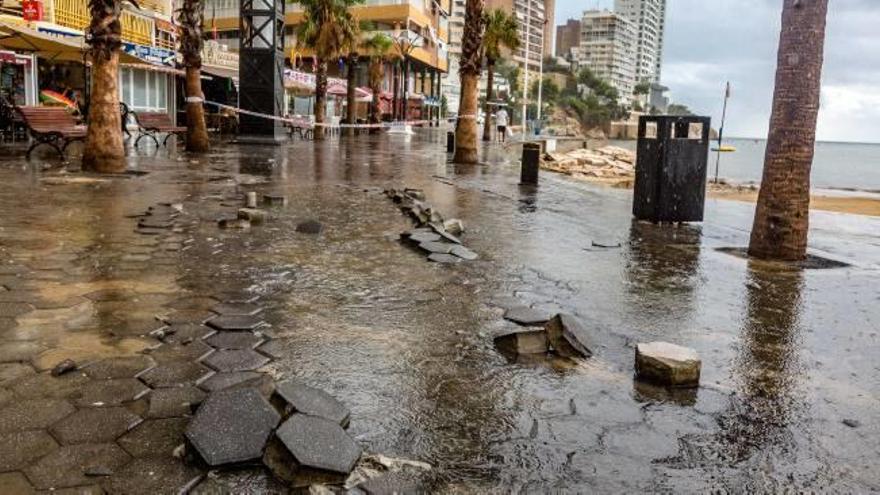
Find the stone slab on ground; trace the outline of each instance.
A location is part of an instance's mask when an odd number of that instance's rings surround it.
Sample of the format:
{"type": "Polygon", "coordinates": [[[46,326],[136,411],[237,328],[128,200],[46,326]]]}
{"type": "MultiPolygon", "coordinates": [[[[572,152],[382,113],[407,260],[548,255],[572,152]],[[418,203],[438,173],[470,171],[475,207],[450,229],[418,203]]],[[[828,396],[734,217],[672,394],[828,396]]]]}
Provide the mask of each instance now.
{"type": "Polygon", "coordinates": [[[161,340],[166,343],[175,343],[192,342],[196,340],[206,338],[218,332],[214,329],[198,323],[183,323],[168,326],[164,328],[164,336],[161,340]]]}
{"type": "Polygon", "coordinates": [[[113,442],[102,444],[80,444],[61,447],[36,462],[25,470],[26,475],[36,488],[45,490],[72,487],[94,483],[94,479],[85,473],[92,471],[107,471],[114,472],[130,461],[128,454],[113,442]]]}
{"type": "Polygon", "coordinates": [[[146,395],[151,391],[145,385],[136,379],[128,378],[123,379],[99,380],[89,382],[82,387],[80,396],[75,401],[77,406],[82,407],[103,407],[121,405],[138,400],[146,395]]]}
{"type": "Polygon", "coordinates": [[[461,258],[454,256],[450,254],[438,253],[433,253],[428,256],[428,260],[434,262],[442,264],[453,264],[461,262],[461,258]]]}
{"type": "Polygon", "coordinates": [[[200,407],[186,431],[186,437],[209,466],[217,466],[260,459],[263,449],[272,431],[281,419],[279,414],[257,390],[250,388],[240,388],[213,393],[200,407]]]}
{"type": "Polygon", "coordinates": [[[221,315],[207,321],[207,325],[219,330],[232,331],[251,331],[265,324],[264,320],[256,316],[242,315],[229,315],[231,316],[221,315]]]}
{"type": "Polygon", "coordinates": [[[4,433],[3,440],[0,444],[0,472],[12,471],[22,469],[28,466],[34,461],[46,455],[59,447],[58,443],[45,430],[31,430],[18,432],[4,433]]]}
{"type": "Polygon", "coordinates": [[[428,493],[429,491],[419,482],[415,480],[409,479],[399,473],[387,473],[360,483],[357,488],[361,490],[368,495],[387,495],[428,493]]]}
{"type": "Polygon", "coordinates": [[[0,432],[6,432],[30,430],[47,428],[53,424],[71,414],[75,411],[74,407],[65,400],[44,398],[38,399],[15,401],[0,410],[0,432]]]}
{"type": "Polygon", "coordinates": [[[46,350],[46,347],[38,343],[30,341],[12,341],[0,344],[0,363],[23,362],[30,361],[32,358],[46,350]]]}
{"type": "Polygon", "coordinates": [[[100,443],[112,442],[125,433],[143,421],[141,417],[131,412],[126,407],[107,407],[105,408],[83,408],[57,422],[50,428],[50,432],[61,444],[100,443]]]}
{"type": "Polygon", "coordinates": [[[186,386],[182,387],[165,388],[152,391],[149,398],[149,407],[146,414],[147,418],[168,418],[173,417],[188,416],[192,414],[194,407],[203,402],[207,395],[203,390],[193,386],[186,386]]]}
{"type": "Polygon", "coordinates": [[[298,379],[290,379],[276,385],[275,393],[286,402],[293,411],[307,415],[321,417],[334,422],[343,427],[347,427],[350,419],[350,410],[338,400],[323,390],[309,386],[298,379]]]}
{"type": "Polygon", "coordinates": [[[464,260],[469,261],[473,261],[479,258],[479,255],[475,252],[469,249],[464,246],[456,245],[451,249],[450,254],[454,255],[464,260]]]}
{"type": "Polygon", "coordinates": [[[206,339],[206,343],[218,349],[236,350],[255,349],[263,343],[264,339],[250,332],[220,332],[206,339]]]}
{"type": "Polygon", "coordinates": [[[86,366],[82,370],[84,374],[93,379],[133,378],[137,376],[141,373],[155,366],[155,361],[148,356],[131,356],[129,357],[118,357],[105,359],[86,366]]]}
{"type": "Polygon", "coordinates": [[[503,352],[517,355],[522,354],[543,354],[549,352],[549,346],[547,334],[544,330],[531,330],[527,329],[509,333],[495,337],[494,341],[496,346],[503,352]]]}
{"type": "Polygon", "coordinates": [[[153,388],[172,387],[191,386],[196,385],[212,373],[212,371],[198,362],[187,360],[180,360],[178,361],[171,361],[159,364],[141,375],[141,379],[153,388]]]}
{"type": "Polygon", "coordinates": [[[640,379],[665,385],[679,387],[695,387],[699,385],[701,366],[701,361],[696,351],[686,347],[664,342],[637,343],[635,354],[635,364],[637,377],[640,379]]]}
{"type": "Polygon", "coordinates": [[[556,314],[545,326],[549,342],[551,347],[557,354],[568,357],[577,356],[588,357],[592,356],[594,346],[591,336],[586,328],[581,321],[572,315],[566,314],[556,314]]]}
{"type": "Polygon", "coordinates": [[[184,443],[184,433],[190,421],[189,418],[181,417],[179,418],[151,419],[145,421],[118,439],[117,443],[133,457],[162,456],[171,457],[175,448],[184,443]]]}
{"type": "Polygon", "coordinates": [[[322,418],[300,414],[294,414],[277,429],[276,433],[277,437],[289,451],[300,466],[312,469],[329,471],[334,473],[349,474],[362,452],[361,448],[343,429],[338,423],[322,418]]]}
{"type": "Polygon", "coordinates": [[[212,307],[210,311],[226,316],[250,316],[258,314],[262,311],[261,307],[252,303],[222,303],[212,307]]]}
{"type": "Polygon", "coordinates": [[[508,320],[523,326],[544,326],[549,320],[551,316],[546,313],[527,306],[516,306],[507,309],[503,315],[504,319],[508,320]]]}
{"type": "Polygon", "coordinates": [[[271,360],[266,356],[259,353],[252,349],[221,349],[213,353],[204,359],[204,363],[220,372],[252,371],[268,363],[271,360]]]}
{"type": "Polygon", "coordinates": [[[135,459],[112,475],[102,484],[108,494],[176,494],[189,493],[190,489],[202,479],[203,475],[197,468],[188,466],[179,460],[170,457],[151,457],[135,459]]]}
{"type": "Polygon", "coordinates": [[[450,254],[452,250],[456,245],[450,243],[442,242],[422,242],[419,244],[419,248],[429,253],[446,254],[450,254]]]}
{"type": "Polygon", "coordinates": [[[231,388],[250,387],[262,389],[267,385],[271,386],[273,382],[265,373],[250,371],[244,371],[242,372],[216,373],[203,382],[199,384],[200,388],[208,392],[214,392],[231,388]]]}
{"type": "Polygon", "coordinates": [[[324,225],[315,220],[308,220],[298,224],[295,228],[295,232],[313,235],[317,235],[322,233],[324,229],[324,225]]]}

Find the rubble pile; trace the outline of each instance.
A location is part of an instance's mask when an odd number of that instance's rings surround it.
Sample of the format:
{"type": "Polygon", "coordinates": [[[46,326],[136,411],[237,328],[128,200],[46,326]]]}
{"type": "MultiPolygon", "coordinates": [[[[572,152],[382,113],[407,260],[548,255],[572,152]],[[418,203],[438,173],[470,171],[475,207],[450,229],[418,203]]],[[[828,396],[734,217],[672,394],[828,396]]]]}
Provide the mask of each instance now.
{"type": "Polygon", "coordinates": [[[636,155],[633,151],[614,146],[607,146],[593,150],[581,148],[565,153],[546,153],[541,162],[541,167],[548,170],[590,180],[609,183],[618,187],[631,187],[634,180],[636,155]]]}

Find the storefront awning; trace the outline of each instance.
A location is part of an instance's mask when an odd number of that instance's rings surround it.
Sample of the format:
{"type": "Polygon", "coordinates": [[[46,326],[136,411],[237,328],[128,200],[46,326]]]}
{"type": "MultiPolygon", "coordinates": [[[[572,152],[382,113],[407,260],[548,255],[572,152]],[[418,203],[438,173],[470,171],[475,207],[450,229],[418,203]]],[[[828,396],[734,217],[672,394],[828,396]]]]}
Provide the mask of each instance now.
{"type": "MultiPolygon", "coordinates": [[[[67,61],[82,62],[84,52],[86,48],[82,38],[68,37],[59,37],[41,33],[25,27],[12,25],[0,22],[0,49],[10,50],[20,52],[32,53],[41,58],[53,61],[67,61]]],[[[123,63],[136,64],[144,62],[131,55],[121,52],[119,61],[123,63]]]]}
{"type": "Polygon", "coordinates": [[[226,78],[231,79],[235,82],[237,82],[239,78],[239,72],[238,68],[224,67],[203,65],[201,71],[206,74],[222,78],[226,78]]]}
{"type": "Polygon", "coordinates": [[[120,67],[125,68],[138,69],[174,75],[177,76],[185,76],[186,74],[185,70],[178,69],[171,67],[140,62],[141,63],[120,63],[120,67]]]}

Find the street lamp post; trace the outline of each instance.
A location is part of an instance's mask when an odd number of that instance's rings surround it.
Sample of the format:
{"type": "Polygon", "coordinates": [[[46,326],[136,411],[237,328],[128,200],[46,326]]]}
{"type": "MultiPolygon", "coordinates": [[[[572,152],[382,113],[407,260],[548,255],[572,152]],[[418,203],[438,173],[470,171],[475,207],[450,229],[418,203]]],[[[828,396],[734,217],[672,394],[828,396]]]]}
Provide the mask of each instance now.
{"type": "Polygon", "coordinates": [[[522,114],[522,125],[523,139],[525,139],[527,134],[527,119],[528,91],[529,69],[530,45],[531,11],[531,0],[526,0],[527,4],[526,26],[524,50],[525,57],[524,70],[524,80],[522,114]]]}

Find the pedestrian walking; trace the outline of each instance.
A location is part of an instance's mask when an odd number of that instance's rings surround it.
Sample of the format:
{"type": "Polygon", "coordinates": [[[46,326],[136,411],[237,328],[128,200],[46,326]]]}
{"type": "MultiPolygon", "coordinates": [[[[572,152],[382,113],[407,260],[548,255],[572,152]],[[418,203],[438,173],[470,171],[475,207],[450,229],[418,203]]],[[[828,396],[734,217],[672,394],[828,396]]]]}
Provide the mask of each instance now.
{"type": "Polygon", "coordinates": [[[509,116],[504,107],[500,107],[498,111],[496,112],[495,117],[497,129],[497,137],[498,141],[502,142],[506,142],[507,129],[509,121],[509,116]]]}

